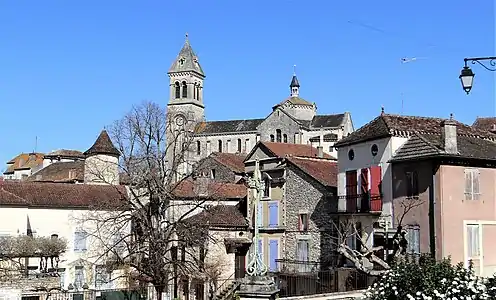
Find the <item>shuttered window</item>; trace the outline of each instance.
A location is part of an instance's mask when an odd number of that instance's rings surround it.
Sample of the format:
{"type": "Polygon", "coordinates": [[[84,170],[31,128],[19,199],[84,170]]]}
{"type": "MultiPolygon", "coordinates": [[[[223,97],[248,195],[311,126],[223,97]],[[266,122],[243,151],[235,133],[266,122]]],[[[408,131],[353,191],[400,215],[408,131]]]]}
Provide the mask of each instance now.
{"type": "Polygon", "coordinates": [[[408,198],[418,197],[419,193],[418,182],[418,175],[416,171],[411,171],[413,172],[406,172],[405,176],[406,178],[406,194],[408,198]]]}
{"type": "Polygon", "coordinates": [[[278,202],[276,201],[270,201],[272,202],[268,202],[269,216],[269,222],[268,226],[271,227],[278,227],[279,225],[279,211],[278,202]]]}
{"type": "Polygon", "coordinates": [[[408,243],[407,248],[407,252],[410,254],[420,254],[420,227],[417,225],[409,225],[407,228],[407,239],[408,243]]]}
{"type": "Polygon", "coordinates": [[[78,252],[87,250],[87,234],[85,231],[81,230],[74,232],[74,251],[78,252]]]}
{"type": "Polygon", "coordinates": [[[465,175],[465,187],[464,191],[465,195],[465,200],[479,200],[480,194],[480,171],[477,169],[465,169],[464,173],[465,175]]]}

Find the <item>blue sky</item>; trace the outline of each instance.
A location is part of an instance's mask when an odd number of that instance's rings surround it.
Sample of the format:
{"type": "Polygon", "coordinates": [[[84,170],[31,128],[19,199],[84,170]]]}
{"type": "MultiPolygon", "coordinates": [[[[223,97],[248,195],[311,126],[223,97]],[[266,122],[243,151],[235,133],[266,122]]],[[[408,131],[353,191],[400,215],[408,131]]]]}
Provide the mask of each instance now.
{"type": "Polygon", "coordinates": [[[301,85],[301,97],[317,103],[319,113],[326,114],[350,111],[356,128],[378,115],[383,104],[387,113],[448,117],[452,112],[458,120],[470,123],[478,116],[496,116],[494,74],[474,65],[476,76],[473,92],[468,96],[462,91],[458,77],[465,56],[495,56],[495,34],[494,1],[482,0],[475,7],[465,0],[435,1],[391,1],[267,0],[239,1],[225,0],[188,2],[155,0],[141,1],[120,0],[56,1],[0,0],[0,116],[3,124],[0,128],[0,171],[5,162],[19,153],[33,151],[37,137],[37,150],[44,152],[62,148],[85,150],[92,144],[102,128],[127,112],[132,105],[147,99],[165,105],[168,100],[168,82],[166,72],[182,46],[186,31],[207,76],[204,89],[207,119],[216,120],[264,117],[270,113],[272,106],[288,96],[290,80],[294,63],[301,85]],[[424,58],[407,64],[400,64],[401,57],[424,58]]]}

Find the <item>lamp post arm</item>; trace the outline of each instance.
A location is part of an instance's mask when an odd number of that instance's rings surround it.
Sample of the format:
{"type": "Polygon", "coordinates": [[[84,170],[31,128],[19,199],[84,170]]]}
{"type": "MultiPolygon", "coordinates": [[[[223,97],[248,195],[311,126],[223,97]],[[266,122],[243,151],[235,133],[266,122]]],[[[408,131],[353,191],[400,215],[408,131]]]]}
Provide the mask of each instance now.
{"type": "Polygon", "coordinates": [[[471,58],[465,58],[464,60],[465,66],[466,68],[468,66],[468,62],[471,62],[472,64],[476,64],[476,63],[480,65],[484,68],[489,71],[496,71],[496,57],[475,57],[471,58]]]}

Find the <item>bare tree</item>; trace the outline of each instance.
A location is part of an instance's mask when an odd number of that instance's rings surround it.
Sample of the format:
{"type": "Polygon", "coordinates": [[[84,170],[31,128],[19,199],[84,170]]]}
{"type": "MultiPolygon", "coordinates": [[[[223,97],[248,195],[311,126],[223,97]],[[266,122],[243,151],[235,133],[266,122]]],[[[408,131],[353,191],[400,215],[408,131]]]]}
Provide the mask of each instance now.
{"type": "Polygon", "coordinates": [[[405,217],[409,214],[416,208],[423,205],[424,201],[418,197],[412,197],[399,200],[399,209],[396,210],[397,214],[395,223],[396,227],[396,231],[392,238],[392,249],[382,246],[370,247],[359,231],[367,231],[368,227],[362,228],[358,230],[357,225],[360,221],[358,217],[354,215],[347,217],[344,221],[332,222],[333,232],[333,238],[337,247],[337,252],[352,262],[357,269],[371,275],[380,275],[389,270],[392,262],[399,259],[403,259],[407,253],[406,249],[408,245],[403,228],[403,224],[405,217]],[[357,239],[358,243],[357,249],[352,248],[346,243],[349,238],[357,239]],[[392,250],[392,254],[385,258],[377,253],[383,250],[392,250]]]}
{"type": "MultiPolygon", "coordinates": [[[[117,149],[120,153],[119,167],[121,180],[127,181],[127,188],[120,207],[112,206],[115,209],[97,208],[83,220],[87,224],[92,223],[94,230],[90,233],[99,243],[98,260],[105,261],[109,270],[128,270],[120,274],[131,282],[152,284],[159,300],[168,287],[174,282],[177,287],[177,278],[182,274],[195,274],[200,264],[197,249],[193,247],[198,229],[185,223],[185,219],[203,210],[206,204],[212,205],[215,201],[219,201],[222,187],[217,184],[209,183],[196,179],[191,158],[194,130],[198,124],[193,120],[172,123],[165,120],[174,120],[173,116],[167,116],[164,108],[150,102],[145,102],[140,105],[132,108],[130,112],[111,126],[108,130],[117,149]],[[177,255],[185,255],[188,259],[182,259],[177,255]]],[[[109,173],[96,168],[100,181],[108,181],[109,173]]]]}

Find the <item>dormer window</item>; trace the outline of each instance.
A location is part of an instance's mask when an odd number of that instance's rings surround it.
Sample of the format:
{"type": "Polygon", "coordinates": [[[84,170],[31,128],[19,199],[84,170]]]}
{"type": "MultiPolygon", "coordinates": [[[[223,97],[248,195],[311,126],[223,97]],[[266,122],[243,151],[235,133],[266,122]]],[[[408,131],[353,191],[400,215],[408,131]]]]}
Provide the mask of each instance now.
{"type": "Polygon", "coordinates": [[[187,84],[186,81],[183,81],[182,84],[182,96],[183,98],[187,98],[188,96],[187,84]]]}
{"type": "Polygon", "coordinates": [[[175,98],[177,99],[181,97],[180,88],[180,84],[181,83],[177,82],[175,84],[175,98]]]}

